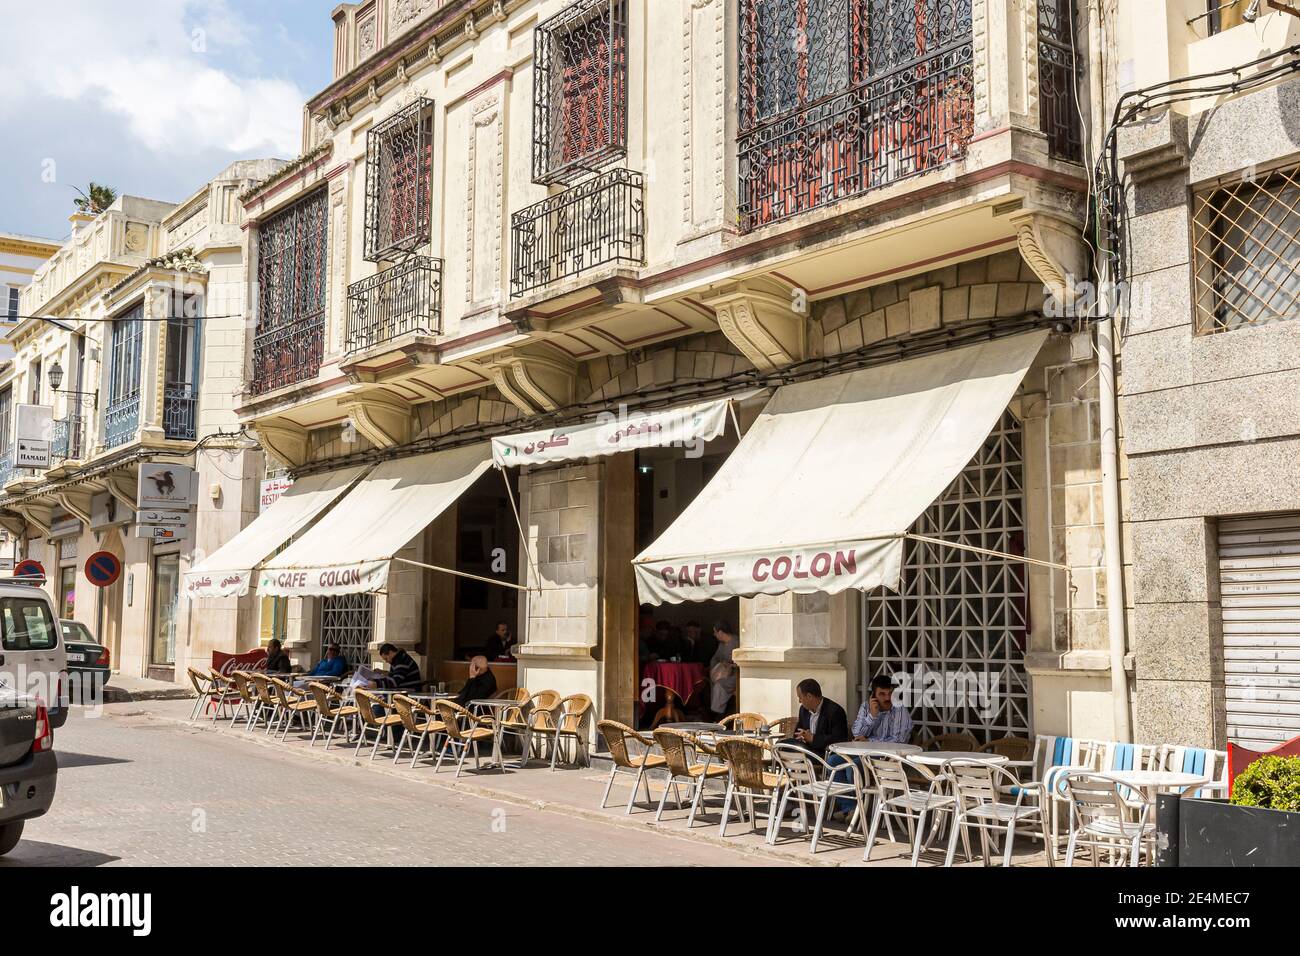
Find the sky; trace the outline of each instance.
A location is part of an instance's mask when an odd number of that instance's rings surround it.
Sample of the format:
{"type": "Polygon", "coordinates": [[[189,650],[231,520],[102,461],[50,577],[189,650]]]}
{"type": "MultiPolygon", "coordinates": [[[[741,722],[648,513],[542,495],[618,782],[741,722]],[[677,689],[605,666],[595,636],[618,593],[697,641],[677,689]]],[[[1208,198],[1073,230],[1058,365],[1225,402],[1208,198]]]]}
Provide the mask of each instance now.
{"type": "Polygon", "coordinates": [[[234,159],[272,157],[291,159],[300,153],[301,110],[306,100],[331,81],[333,0],[0,0],[0,189],[0,230],[61,240],[68,237],[73,201],[91,180],[115,187],[119,193],[175,202],[187,197],[234,159]]]}

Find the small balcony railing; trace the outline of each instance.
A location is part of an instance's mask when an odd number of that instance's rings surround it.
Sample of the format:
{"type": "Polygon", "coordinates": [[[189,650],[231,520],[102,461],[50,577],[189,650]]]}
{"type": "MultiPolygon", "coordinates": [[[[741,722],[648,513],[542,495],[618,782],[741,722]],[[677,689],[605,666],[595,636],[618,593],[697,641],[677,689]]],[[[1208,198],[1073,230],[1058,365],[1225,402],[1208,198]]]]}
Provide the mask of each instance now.
{"type": "Polygon", "coordinates": [[[138,432],[139,424],[140,398],[138,393],[108,404],[105,410],[104,443],[106,448],[113,448],[129,442],[138,432]]]}
{"type": "Polygon", "coordinates": [[[164,391],[163,418],[164,436],[169,439],[192,441],[196,439],[196,424],[197,396],[193,385],[185,383],[173,383],[165,386],[164,391]]]}
{"type": "Polygon", "coordinates": [[[937,169],[964,156],[974,132],[973,44],[968,36],[848,89],[762,122],[738,137],[740,228],[746,232],[937,169]]]}
{"type": "Polygon", "coordinates": [[[401,263],[352,284],[348,287],[348,308],[345,333],[345,350],[350,353],[363,351],[408,334],[437,335],[441,333],[441,301],[442,259],[423,256],[411,256],[401,263]]]}
{"type": "Polygon", "coordinates": [[[324,336],[324,313],[315,313],[287,324],[257,332],[253,341],[251,391],[256,395],[313,379],[318,374],[323,356],[324,336]]]}
{"type": "Polygon", "coordinates": [[[2,454],[0,454],[0,487],[7,483],[13,476],[13,447],[4,448],[2,454]]]}
{"type": "Polygon", "coordinates": [[[87,445],[85,438],[85,420],[79,413],[56,420],[52,423],[51,444],[51,463],[56,464],[71,460],[81,460],[86,457],[87,445]]]}
{"type": "Polygon", "coordinates": [[[518,297],[543,286],[612,262],[637,266],[644,265],[645,245],[643,174],[624,168],[613,168],[512,215],[512,259],[511,296],[518,297]]]}

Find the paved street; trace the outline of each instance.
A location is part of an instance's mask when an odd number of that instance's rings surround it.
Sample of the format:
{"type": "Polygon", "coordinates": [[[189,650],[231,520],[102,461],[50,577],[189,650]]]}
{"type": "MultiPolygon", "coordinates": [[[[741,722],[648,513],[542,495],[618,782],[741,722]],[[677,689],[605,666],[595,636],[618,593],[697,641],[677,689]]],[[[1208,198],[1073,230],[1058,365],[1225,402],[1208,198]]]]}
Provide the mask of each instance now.
{"type": "MultiPolygon", "coordinates": [[[[58,792],[51,813],[28,824],[24,840],[0,865],[249,865],[432,864],[445,863],[544,865],[751,865],[768,861],[699,840],[687,840],[645,828],[631,828],[457,792],[360,767],[336,764],[246,740],[137,716],[120,716],[139,706],[114,705],[118,714],[89,719],[76,711],[55,737],[60,761],[58,792]]],[[[176,701],[172,713],[184,714],[189,702],[176,701]]]]}

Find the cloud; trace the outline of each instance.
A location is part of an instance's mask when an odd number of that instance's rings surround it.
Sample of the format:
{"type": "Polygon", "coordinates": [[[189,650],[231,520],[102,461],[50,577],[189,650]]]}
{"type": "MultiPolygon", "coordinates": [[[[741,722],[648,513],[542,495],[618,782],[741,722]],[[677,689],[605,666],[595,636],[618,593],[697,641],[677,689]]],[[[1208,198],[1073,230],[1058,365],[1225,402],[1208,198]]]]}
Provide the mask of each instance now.
{"type": "Polygon", "coordinates": [[[224,0],[133,0],[129,3],[98,0],[47,0],[41,3],[14,5],[4,14],[10,42],[0,62],[0,114],[12,122],[37,103],[62,100],[80,108],[89,105],[125,123],[125,132],[151,151],[183,159],[218,152],[243,155],[296,156],[300,150],[303,93],[292,81],[265,73],[256,51],[259,28],[233,12],[224,0]]]}

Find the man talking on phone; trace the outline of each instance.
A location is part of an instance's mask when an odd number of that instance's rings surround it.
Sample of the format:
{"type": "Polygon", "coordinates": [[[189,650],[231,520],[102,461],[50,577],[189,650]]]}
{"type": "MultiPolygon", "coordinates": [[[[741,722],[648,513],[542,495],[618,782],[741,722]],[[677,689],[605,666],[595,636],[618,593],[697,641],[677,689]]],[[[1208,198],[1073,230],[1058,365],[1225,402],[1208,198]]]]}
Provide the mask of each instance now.
{"type": "Polygon", "coordinates": [[[892,697],[895,685],[891,676],[880,674],[873,678],[870,687],[870,695],[860,708],[852,726],[853,739],[862,741],[909,743],[914,723],[907,708],[893,703],[892,697]]]}

